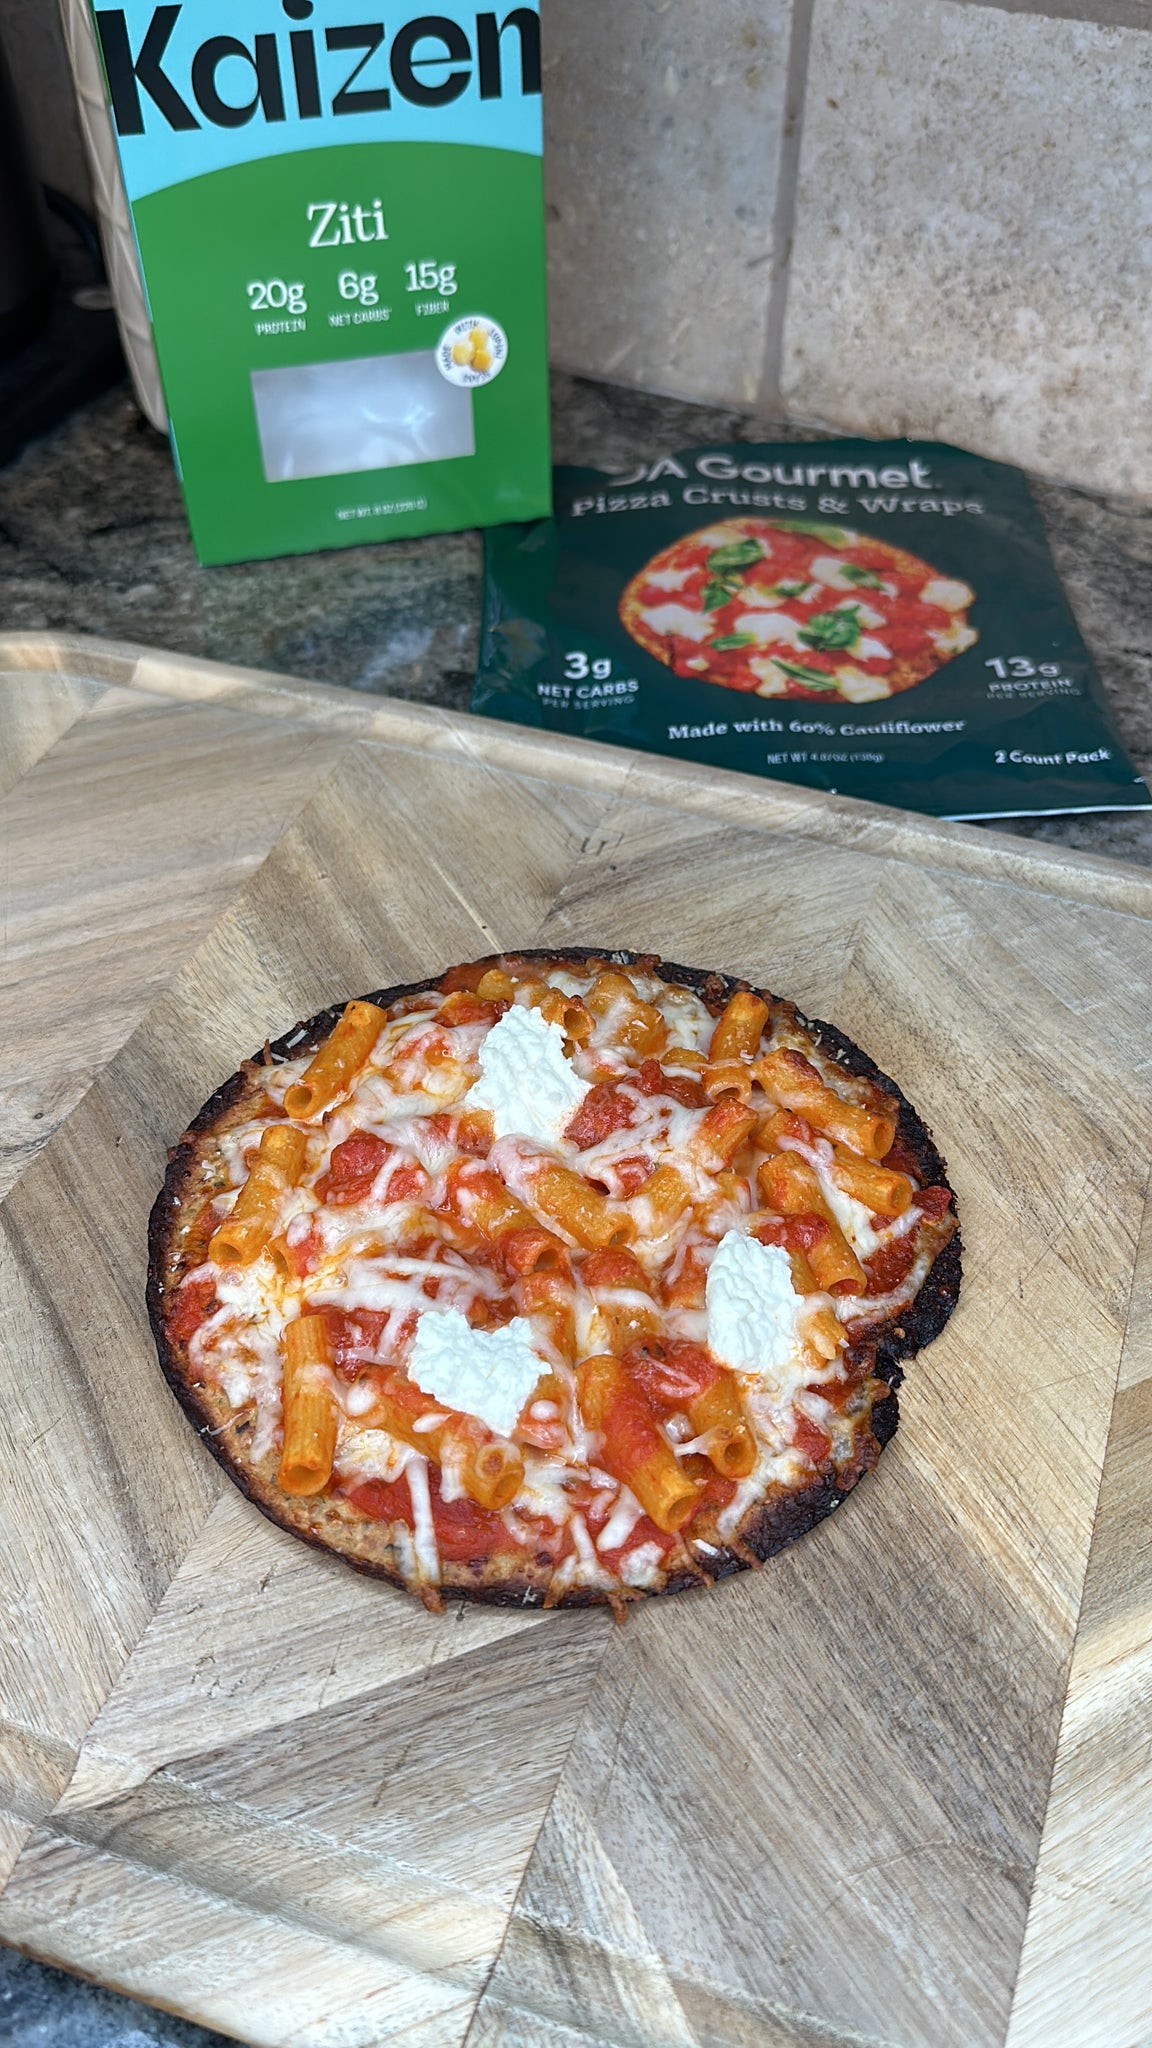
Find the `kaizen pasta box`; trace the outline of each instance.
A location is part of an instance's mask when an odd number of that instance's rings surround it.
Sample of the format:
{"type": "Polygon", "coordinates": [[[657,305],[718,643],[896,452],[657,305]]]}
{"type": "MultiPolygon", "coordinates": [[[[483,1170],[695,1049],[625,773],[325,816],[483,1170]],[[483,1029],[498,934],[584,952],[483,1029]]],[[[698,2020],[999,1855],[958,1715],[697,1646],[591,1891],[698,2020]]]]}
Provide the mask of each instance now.
{"type": "Polygon", "coordinates": [[[184,5],[131,0],[93,10],[192,536],[202,562],[221,563],[536,517],[550,508],[543,220],[539,3],[496,10],[442,0],[434,14],[389,9],[384,23],[352,0],[184,0],[184,5]]]}
{"type": "Polygon", "coordinates": [[[573,467],[555,471],[555,517],[488,534],[484,637],[472,708],[479,713],[957,819],[1140,808],[1152,800],[1114,733],[1099,680],[1068,606],[1023,474],[941,444],[855,440],[781,445],[728,444],[653,456],[620,475],[573,467]]]}

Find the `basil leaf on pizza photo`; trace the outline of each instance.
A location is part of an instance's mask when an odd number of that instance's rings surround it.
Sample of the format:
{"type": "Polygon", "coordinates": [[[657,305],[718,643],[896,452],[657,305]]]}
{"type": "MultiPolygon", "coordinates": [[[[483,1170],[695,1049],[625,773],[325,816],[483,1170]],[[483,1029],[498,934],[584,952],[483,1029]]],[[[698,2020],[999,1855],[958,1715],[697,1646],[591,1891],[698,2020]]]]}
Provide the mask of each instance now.
{"type": "Polygon", "coordinates": [[[712,575],[722,577],[736,571],[749,568],[762,559],[764,550],[756,539],[745,538],[716,549],[707,557],[707,568],[712,575]]]}
{"type": "Polygon", "coordinates": [[[799,630],[798,637],[806,646],[825,651],[843,649],[853,646],[860,635],[859,607],[847,606],[843,609],[813,614],[799,630]]]}

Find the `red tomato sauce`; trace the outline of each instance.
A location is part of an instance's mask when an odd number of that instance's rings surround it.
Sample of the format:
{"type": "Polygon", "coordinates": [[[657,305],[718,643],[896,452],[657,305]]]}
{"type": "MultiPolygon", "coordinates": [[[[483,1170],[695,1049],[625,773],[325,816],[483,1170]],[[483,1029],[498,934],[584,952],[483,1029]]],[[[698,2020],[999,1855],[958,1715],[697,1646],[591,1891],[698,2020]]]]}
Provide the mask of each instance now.
{"type": "Polygon", "coordinates": [[[631,1155],[613,1162],[611,1169],[613,1192],[617,1199],[628,1200],[646,1185],[654,1171],[651,1161],[640,1155],[631,1155]]]}
{"type": "Polygon", "coordinates": [[[440,1496],[439,1475],[436,1467],[429,1466],[429,1479],[433,1523],[438,1547],[443,1558],[455,1561],[482,1560],[499,1552],[517,1552],[520,1548],[499,1515],[483,1509],[467,1498],[446,1502],[440,1496]]]}
{"type": "Polygon", "coordinates": [[[214,1282],[209,1276],[201,1279],[185,1282],[178,1294],[169,1325],[172,1335],[180,1342],[187,1343],[197,1329],[219,1306],[214,1282]]]}
{"type": "Polygon", "coordinates": [[[411,1500],[406,1474],[402,1473],[394,1482],[377,1479],[364,1480],[343,1486],[344,1496],[358,1512],[373,1520],[386,1521],[400,1521],[411,1527],[413,1519],[411,1500]]]}
{"type": "MultiPolygon", "coordinates": [[[[483,1560],[499,1552],[516,1552],[519,1548],[499,1515],[487,1512],[467,1499],[445,1502],[440,1495],[438,1468],[429,1466],[429,1490],[437,1545],[442,1559],[466,1562],[483,1560]]],[[[344,1485],[344,1495],[355,1509],[373,1520],[402,1522],[411,1530],[414,1525],[414,1514],[407,1474],[402,1472],[394,1481],[371,1479],[344,1485]]]]}

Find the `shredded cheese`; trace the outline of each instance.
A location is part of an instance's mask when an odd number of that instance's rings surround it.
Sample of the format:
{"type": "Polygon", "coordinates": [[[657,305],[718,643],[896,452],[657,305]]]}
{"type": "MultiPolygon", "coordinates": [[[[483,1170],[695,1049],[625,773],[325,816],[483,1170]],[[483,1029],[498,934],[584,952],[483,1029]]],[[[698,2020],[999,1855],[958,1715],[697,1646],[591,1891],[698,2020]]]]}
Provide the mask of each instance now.
{"type": "MultiPolygon", "coordinates": [[[[576,1585],[646,1588],[659,1584],[669,1561],[635,1492],[604,1467],[613,1452],[582,1418],[575,1389],[581,1361],[620,1350],[655,1312],[667,1338],[701,1347],[736,1375],[757,1458],[713,1519],[716,1538],[692,1536],[703,1561],[716,1556],[769,1486],[802,1484],[809,1470],[792,1440],[802,1418],[850,1451],[851,1426],[818,1389],[838,1374],[806,1341],[807,1318],[828,1309],[856,1329],[895,1311],[922,1286],[933,1252],[921,1249],[905,1281],[884,1295],[799,1297],[786,1250],[750,1235],[762,1146],[748,1136],[737,1163],[711,1154],[702,1129],[714,1110],[698,1084],[717,1018],[695,991],[631,969],[635,998],[618,991],[577,1044],[522,999],[493,1021],[438,1022],[443,998],[434,992],[403,1000],[350,1092],[308,1131],[300,1183],[283,1191],[272,1235],[288,1256],[263,1253],[243,1269],[201,1264],[186,1278],[212,1287],[214,1300],[188,1342],[194,1369],[219,1387],[232,1411],[255,1410],[252,1456],[266,1458],[279,1442],[283,1332],[298,1314],[333,1313],[344,1333],[334,1384],[338,1414],[334,1484],[407,1481],[412,1523],[393,1523],[389,1535],[406,1577],[432,1587],[442,1579],[435,1506],[466,1498],[466,1470],[445,1426],[461,1415],[519,1448],[524,1473],[501,1517],[508,1536],[531,1553],[554,1556],[551,1598],[576,1585]],[[609,1283],[587,1284],[585,1224],[537,1201],[543,1174],[557,1165],[578,1176],[620,1223],[616,1236],[632,1261],[609,1283]],[[543,1264],[510,1265],[484,1219],[496,1188],[519,1204],[541,1236],[543,1264]],[[400,1373],[433,1403],[398,1440],[376,1417],[378,1372],[400,1373]],[[655,1075],[628,1037],[637,1001],[664,1022],[655,1075]],[[660,1168],[673,1168],[681,1199],[659,1201],[644,1188],[660,1168]]],[[[917,1227],[918,1209],[886,1223],[836,1185],[832,1145],[815,1134],[774,1141],[810,1161],[826,1206],[863,1262],[917,1227]]],[[[868,1089],[783,1012],[771,1020],[766,1044],[797,1049],[847,1102],[869,1103],[868,1089]]],[[[225,1183],[212,1212],[221,1218],[234,1205],[255,1158],[266,1121],[250,1117],[218,1135],[217,1154],[225,1183]]],[[[707,1458],[717,1438],[677,1410],[660,1425],[680,1461],[707,1458]]],[[[301,1054],[269,1070],[261,1082],[275,1105],[309,1064],[301,1054]]],[[[589,995],[592,974],[561,968],[546,978],[572,1002],[589,995]]],[[[759,635],[781,622],[765,609],[747,621],[759,635]]],[[[752,1108],[762,1115],[774,1107],[752,1086],[752,1108]]]]}

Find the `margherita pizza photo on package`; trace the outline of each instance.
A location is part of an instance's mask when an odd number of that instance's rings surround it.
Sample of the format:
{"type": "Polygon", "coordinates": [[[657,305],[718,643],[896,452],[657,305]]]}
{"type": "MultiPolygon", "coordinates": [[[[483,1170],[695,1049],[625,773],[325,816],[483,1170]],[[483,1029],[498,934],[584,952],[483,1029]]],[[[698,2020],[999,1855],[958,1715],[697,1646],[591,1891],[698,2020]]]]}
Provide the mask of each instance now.
{"type": "Polygon", "coordinates": [[[845,700],[855,704],[882,699],[918,685],[978,638],[967,617],[975,595],[967,584],[941,575],[924,561],[886,541],[854,531],[797,521],[736,517],[685,536],[662,550],[629,583],[620,602],[621,621],[638,644],[680,676],[766,697],[845,700]]]}
{"type": "Polygon", "coordinates": [[[149,1305],[164,1373],[212,1451],[253,1502],[282,1527],[441,1607],[444,1593],[528,1605],[611,1605],[709,1583],[764,1560],[840,1505],[895,1432],[901,1364],[942,1329],[957,1298],[961,1264],[955,1200],[930,1132],[896,1085],[841,1033],[742,981],[639,954],[577,950],[494,956],[324,1011],[243,1065],[206,1104],[176,1147],[151,1219],[149,1305]]]}

